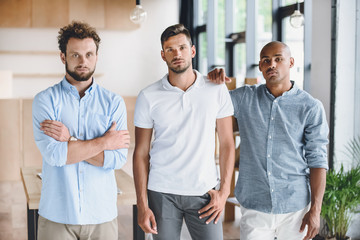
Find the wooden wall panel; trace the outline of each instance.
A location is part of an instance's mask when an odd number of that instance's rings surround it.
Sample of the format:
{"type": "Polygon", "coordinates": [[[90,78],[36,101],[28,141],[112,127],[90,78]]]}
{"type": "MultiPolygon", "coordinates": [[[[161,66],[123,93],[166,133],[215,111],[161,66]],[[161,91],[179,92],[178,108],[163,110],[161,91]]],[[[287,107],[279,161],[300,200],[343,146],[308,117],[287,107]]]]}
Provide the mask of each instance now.
{"type": "Polygon", "coordinates": [[[105,28],[105,0],[69,0],[69,23],[73,20],[78,20],[86,22],[92,26],[96,28],[105,28]]]}
{"type": "Polygon", "coordinates": [[[69,2],[62,0],[32,0],[32,27],[54,27],[58,28],[67,25],[69,21],[69,2]]]}
{"type": "Polygon", "coordinates": [[[20,120],[20,99],[0,99],[0,124],[1,128],[0,135],[0,151],[1,155],[0,162],[1,167],[0,170],[0,181],[11,181],[20,180],[20,170],[21,148],[20,137],[21,133],[20,120]]]}
{"type": "Polygon", "coordinates": [[[12,27],[31,27],[31,0],[0,0],[0,26],[1,28],[12,27]]]}
{"type": "Polygon", "coordinates": [[[135,145],[135,136],[134,117],[134,113],[135,109],[136,97],[134,96],[126,96],[128,97],[123,97],[126,105],[127,111],[127,118],[128,132],[129,130],[131,140],[130,141],[130,148],[134,147],[135,145]]]}
{"type": "Polygon", "coordinates": [[[132,10],[136,5],[136,1],[134,0],[105,0],[105,28],[107,29],[124,30],[133,30],[141,27],[139,26],[141,25],[134,24],[134,23],[130,21],[130,13],[132,10]]]}
{"type": "Polygon", "coordinates": [[[34,136],[33,136],[32,113],[32,105],[33,99],[22,99],[22,115],[21,113],[22,118],[21,123],[22,121],[22,140],[23,148],[22,157],[23,161],[22,165],[25,167],[34,166],[42,166],[42,157],[40,152],[35,143],[34,136]]]}
{"type": "Polygon", "coordinates": [[[131,22],[129,18],[130,12],[135,8],[136,2],[135,0],[0,0],[0,27],[20,27],[27,28],[31,27],[40,28],[59,28],[68,24],[73,20],[79,20],[84,21],[95,27],[100,29],[121,30],[133,30],[141,27],[140,26],[131,22]]]}

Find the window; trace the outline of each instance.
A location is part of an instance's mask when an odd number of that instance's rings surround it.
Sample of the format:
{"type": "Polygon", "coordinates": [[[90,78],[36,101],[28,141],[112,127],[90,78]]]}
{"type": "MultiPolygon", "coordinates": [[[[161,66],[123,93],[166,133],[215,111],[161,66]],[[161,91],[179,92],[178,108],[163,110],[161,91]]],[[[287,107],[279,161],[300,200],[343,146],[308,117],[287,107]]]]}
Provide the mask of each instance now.
{"type": "Polygon", "coordinates": [[[307,86],[309,85],[311,56],[310,50],[311,46],[311,3],[305,5],[303,1],[289,0],[281,0],[281,6],[276,6],[277,10],[278,9],[275,21],[276,29],[273,29],[273,32],[277,32],[277,40],[281,41],[285,43],[290,47],[293,58],[294,56],[295,62],[294,66],[290,72],[291,79],[295,81],[299,88],[307,90],[307,86]],[[305,9],[307,12],[305,22],[307,29],[303,26],[299,28],[295,28],[290,25],[290,17],[296,9],[300,10],[304,14],[305,9]],[[305,30],[308,33],[305,39],[305,30]]]}
{"type": "MultiPolygon", "coordinates": [[[[201,73],[205,74],[214,67],[225,67],[227,75],[236,77],[238,86],[242,85],[246,77],[253,78],[257,78],[263,81],[262,76],[258,69],[259,54],[263,46],[271,40],[277,40],[285,42],[291,48],[292,54],[295,59],[295,65],[291,71],[291,78],[296,81],[299,87],[303,88],[308,80],[306,80],[310,74],[310,50],[307,55],[307,50],[310,46],[306,39],[310,39],[311,29],[308,31],[307,38],[305,33],[306,29],[303,27],[296,29],[289,25],[289,19],[290,16],[298,5],[296,0],[263,0],[259,1],[249,0],[202,0],[193,2],[195,6],[194,8],[196,36],[197,57],[195,66],[201,73]]],[[[303,13],[307,8],[311,10],[311,5],[305,7],[303,1],[300,1],[300,9],[303,13]]],[[[308,26],[311,26],[311,19],[307,19],[309,20],[308,26]]]]}

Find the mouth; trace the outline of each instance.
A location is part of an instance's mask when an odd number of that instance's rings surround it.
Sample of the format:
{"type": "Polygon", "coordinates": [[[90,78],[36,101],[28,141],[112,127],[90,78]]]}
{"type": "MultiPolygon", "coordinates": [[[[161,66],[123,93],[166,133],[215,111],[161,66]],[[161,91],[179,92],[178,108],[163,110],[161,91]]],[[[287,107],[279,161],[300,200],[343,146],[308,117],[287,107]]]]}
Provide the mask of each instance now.
{"type": "Polygon", "coordinates": [[[87,72],[90,70],[86,67],[79,67],[75,69],[79,72],[87,72]]]}
{"type": "Polygon", "coordinates": [[[273,70],[269,70],[265,73],[269,76],[273,76],[277,74],[277,71],[273,70]]]}
{"type": "Polygon", "coordinates": [[[176,65],[182,64],[184,61],[181,59],[175,59],[177,60],[173,60],[172,63],[176,65]]]}

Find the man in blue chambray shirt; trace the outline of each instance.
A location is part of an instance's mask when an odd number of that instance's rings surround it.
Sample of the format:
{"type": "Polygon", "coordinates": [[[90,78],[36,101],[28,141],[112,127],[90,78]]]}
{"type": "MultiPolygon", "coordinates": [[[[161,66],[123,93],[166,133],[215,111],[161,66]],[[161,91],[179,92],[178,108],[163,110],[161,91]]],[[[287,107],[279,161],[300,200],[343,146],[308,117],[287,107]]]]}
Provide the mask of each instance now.
{"type": "MultiPolygon", "coordinates": [[[[240,226],[240,240],[273,240],[276,235],[278,240],[301,239],[311,239],[318,233],[320,224],[320,214],[326,179],[327,161],[328,126],[322,104],[304,91],[298,88],[294,82],[290,80],[290,69],[294,64],[289,47],[284,43],[274,41],[264,46],[260,54],[259,68],[266,80],[266,84],[241,87],[230,92],[234,107],[234,116],[237,122],[241,139],[240,148],[239,175],[235,190],[235,194],[241,206],[242,216],[240,226]]],[[[212,80],[220,83],[230,80],[225,74],[223,69],[215,69],[207,75],[212,80]]]]}
{"type": "Polygon", "coordinates": [[[77,22],[72,23],[60,29],[58,39],[61,60],[66,68],[66,75],[61,82],[37,94],[33,102],[33,125],[35,141],[43,157],[42,176],[42,189],[39,210],[38,239],[88,239],[118,239],[117,220],[117,189],[114,170],[123,166],[126,160],[130,137],[127,128],[125,103],[121,97],[97,85],[93,78],[93,74],[95,70],[100,39],[94,28],[85,23],[77,22]]]}

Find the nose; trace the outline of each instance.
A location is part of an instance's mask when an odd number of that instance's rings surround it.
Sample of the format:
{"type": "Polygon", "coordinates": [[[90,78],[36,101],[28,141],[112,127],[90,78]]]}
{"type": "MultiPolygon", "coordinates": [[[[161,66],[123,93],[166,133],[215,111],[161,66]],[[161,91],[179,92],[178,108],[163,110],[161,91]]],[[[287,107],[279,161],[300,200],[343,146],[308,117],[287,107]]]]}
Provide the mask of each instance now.
{"type": "Polygon", "coordinates": [[[81,55],[80,57],[79,55],[78,62],[79,60],[78,64],[80,65],[84,65],[86,62],[86,57],[81,55]]]}
{"type": "Polygon", "coordinates": [[[178,56],[177,57],[181,56],[181,52],[180,49],[174,49],[174,56],[178,56]]]}
{"type": "Polygon", "coordinates": [[[270,60],[270,64],[269,67],[273,69],[274,68],[276,67],[276,61],[274,60],[270,60]]]}

